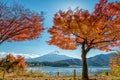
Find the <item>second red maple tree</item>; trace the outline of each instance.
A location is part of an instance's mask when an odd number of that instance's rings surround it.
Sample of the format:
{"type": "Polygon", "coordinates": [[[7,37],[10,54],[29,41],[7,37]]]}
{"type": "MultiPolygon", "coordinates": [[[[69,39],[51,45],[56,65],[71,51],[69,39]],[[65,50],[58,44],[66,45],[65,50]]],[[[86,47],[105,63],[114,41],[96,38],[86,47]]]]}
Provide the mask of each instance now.
{"type": "Polygon", "coordinates": [[[94,10],[95,11],[91,13],[90,14],[88,10],[76,9],[78,10],[69,10],[65,12],[64,11],[60,11],[54,15],[54,26],[51,28],[50,28],[48,32],[52,35],[51,38],[51,40],[49,42],[50,45],[55,45],[63,49],[68,49],[72,50],[77,49],[78,46],[81,46],[82,52],[81,50],[82,64],[82,80],[88,80],[88,70],[86,57],[88,53],[91,49],[109,50],[110,50],[111,47],[115,46],[119,46],[120,44],[120,2],[113,2],[111,3],[106,0],[100,0],[98,4],[97,3],[94,10]]]}

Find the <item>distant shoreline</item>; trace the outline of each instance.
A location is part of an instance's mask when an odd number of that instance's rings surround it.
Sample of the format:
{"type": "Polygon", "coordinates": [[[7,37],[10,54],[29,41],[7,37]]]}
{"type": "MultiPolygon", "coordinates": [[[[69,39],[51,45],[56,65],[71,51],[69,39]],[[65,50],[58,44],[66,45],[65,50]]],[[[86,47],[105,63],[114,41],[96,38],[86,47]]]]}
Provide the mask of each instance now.
{"type": "MultiPolygon", "coordinates": [[[[60,67],[63,68],[61,67],[66,68],[82,68],[82,66],[27,66],[30,67],[60,67]]],[[[88,68],[101,68],[99,67],[104,68],[110,68],[110,66],[88,66],[88,68]]]]}

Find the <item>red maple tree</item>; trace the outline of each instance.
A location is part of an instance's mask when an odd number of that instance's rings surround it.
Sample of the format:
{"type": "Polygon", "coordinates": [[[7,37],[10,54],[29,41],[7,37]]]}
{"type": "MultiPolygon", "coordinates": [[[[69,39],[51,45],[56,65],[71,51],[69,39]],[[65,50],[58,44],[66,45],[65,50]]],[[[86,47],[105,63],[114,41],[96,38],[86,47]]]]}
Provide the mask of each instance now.
{"type": "Polygon", "coordinates": [[[23,75],[23,72],[27,71],[26,70],[26,65],[25,58],[21,56],[14,56],[11,54],[7,55],[5,58],[1,58],[0,61],[0,70],[4,71],[3,72],[3,79],[5,76],[6,71],[8,73],[17,71],[17,72],[19,75],[21,71],[23,75]]]}
{"type": "Polygon", "coordinates": [[[39,14],[29,10],[30,9],[26,9],[22,6],[15,4],[13,8],[13,6],[8,6],[2,3],[0,3],[0,44],[1,44],[5,41],[17,41],[32,40],[36,38],[38,38],[41,33],[42,31],[43,33],[43,15],[41,14],[39,14]]]}
{"type": "Polygon", "coordinates": [[[47,31],[52,35],[51,38],[48,43],[51,45],[55,45],[63,49],[68,49],[72,50],[77,49],[78,46],[81,46],[82,52],[81,50],[82,64],[82,80],[88,80],[88,69],[87,65],[86,56],[91,49],[109,50],[112,48],[110,47],[119,46],[120,44],[120,2],[111,2],[111,3],[106,0],[100,0],[98,4],[96,4],[94,11],[91,13],[87,10],[80,9],[72,10],[69,9],[68,11],[60,11],[54,15],[54,26],[47,31]]]}

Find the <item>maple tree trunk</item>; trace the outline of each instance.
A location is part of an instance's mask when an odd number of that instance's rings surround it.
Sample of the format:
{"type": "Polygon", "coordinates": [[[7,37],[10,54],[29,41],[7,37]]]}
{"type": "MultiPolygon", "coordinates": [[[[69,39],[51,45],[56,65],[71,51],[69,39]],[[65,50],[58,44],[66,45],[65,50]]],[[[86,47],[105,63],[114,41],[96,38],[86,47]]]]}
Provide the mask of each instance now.
{"type": "Polygon", "coordinates": [[[82,57],[81,55],[82,59],[82,80],[89,80],[88,76],[88,72],[87,61],[86,56],[87,52],[83,51],[82,52],[82,57]]]}

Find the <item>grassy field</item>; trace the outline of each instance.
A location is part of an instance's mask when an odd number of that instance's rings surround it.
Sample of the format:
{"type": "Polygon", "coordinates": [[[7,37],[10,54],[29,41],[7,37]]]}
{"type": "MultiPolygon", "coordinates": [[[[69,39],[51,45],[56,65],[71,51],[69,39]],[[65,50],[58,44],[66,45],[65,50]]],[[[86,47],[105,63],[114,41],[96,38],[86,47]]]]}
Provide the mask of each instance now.
{"type": "MultiPolygon", "coordinates": [[[[66,76],[62,75],[56,76],[50,76],[44,73],[40,72],[36,72],[30,71],[31,72],[26,72],[22,74],[16,72],[12,73],[6,73],[5,78],[3,79],[2,73],[3,74],[1,71],[0,76],[0,80],[77,80],[81,80],[81,76],[75,76],[77,77],[71,76],[66,76]]],[[[89,79],[92,80],[120,80],[120,77],[109,76],[99,75],[101,74],[97,75],[89,75],[89,79]]]]}
{"type": "MultiPolygon", "coordinates": [[[[10,77],[3,79],[1,78],[0,80],[81,80],[81,76],[79,76],[75,78],[71,76],[57,77],[53,76],[55,77],[10,77]]],[[[90,80],[120,80],[120,77],[116,77],[104,76],[98,76],[100,77],[96,76],[98,77],[94,76],[90,76],[90,80]]]]}

